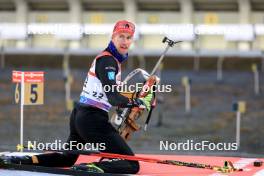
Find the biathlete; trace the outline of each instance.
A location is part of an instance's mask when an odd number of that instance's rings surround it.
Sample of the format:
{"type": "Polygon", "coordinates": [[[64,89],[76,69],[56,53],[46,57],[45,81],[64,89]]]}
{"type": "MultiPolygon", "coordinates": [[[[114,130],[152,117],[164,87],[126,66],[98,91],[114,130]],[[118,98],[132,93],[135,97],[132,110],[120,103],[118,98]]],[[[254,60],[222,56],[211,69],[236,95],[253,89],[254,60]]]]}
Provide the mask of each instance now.
{"type": "MultiPolygon", "coordinates": [[[[128,50],[132,42],[135,31],[135,25],[128,21],[123,20],[117,22],[114,27],[111,39],[106,49],[98,55],[95,58],[89,70],[85,81],[83,87],[78,104],[74,108],[71,114],[70,121],[70,134],[67,142],[75,141],[75,142],[84,144],[89,143],[104,143],[104,148],[103,152],[113,153],[127,155],[135,155],[124,139],[120,136],[118,132],[109,122],[108,112],[112,106],[125,107],[144,107],[149,111],[152,97],[152,93],[150,93],[144,98],[129,99],[118,92],[115,85],[121,84],[121,64],[128,59],[128,50]],[[111,91],[105,91],[104,88],[106,86],[113,88],[111,91]]],[[[8,157],[4,159],[7,161],[13,163],[31,164],[52,167],[72,167],[72,169],[80,170],[84,170],[88,172],[107,173],[113,173],[134,174],[138,172],[140,168],[138,161],[134,161],[115,159],[103,160],[99,162],[85,163],[78,165],[74,165],[78,158],[78,155],[65,152],[66,153],[46,153],[38,155],[18,157],[19,156],[8,157]]],[[[76,150],[76,148],[72,148],[71,149],[76,150]]]]}

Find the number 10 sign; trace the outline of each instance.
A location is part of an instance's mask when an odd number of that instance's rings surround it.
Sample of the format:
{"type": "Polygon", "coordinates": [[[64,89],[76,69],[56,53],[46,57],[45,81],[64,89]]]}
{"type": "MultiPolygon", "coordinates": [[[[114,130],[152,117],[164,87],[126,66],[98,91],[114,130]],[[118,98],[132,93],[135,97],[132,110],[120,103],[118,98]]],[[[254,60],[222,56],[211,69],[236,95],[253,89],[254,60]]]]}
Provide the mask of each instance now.
{"type": "MultiPolygon", "coordinates": [[[[23,146],[23,117],[24,105],[38,105],[43,104],[44,90],[43,86],[44,82],[44,72],[38,71],[31,72],[13,71],[12,74],[12,81],[13,83],[17,83],[16,88],[15,95],[15,99],[16,103],[18,103],[20,98],[20,145],[23,146]],[[20,92],[18,89],[18,85],[20,82],[21,87],[20,88],[20,92]]],[[[20,151],[23,152],[23,150],[20,151]]]]}

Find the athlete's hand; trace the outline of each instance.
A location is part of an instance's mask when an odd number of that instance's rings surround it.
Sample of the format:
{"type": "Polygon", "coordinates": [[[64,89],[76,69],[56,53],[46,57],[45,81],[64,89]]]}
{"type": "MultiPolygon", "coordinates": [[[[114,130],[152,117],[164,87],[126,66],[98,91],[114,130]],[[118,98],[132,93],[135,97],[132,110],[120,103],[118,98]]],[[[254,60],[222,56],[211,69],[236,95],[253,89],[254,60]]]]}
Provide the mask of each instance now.
{"type": "Polygon", "coordinates": [[[147,109],[149,111],[151,106],[151,102],[153,97],[153,94],[150,90],[149,92],[145,97],[139,98],[134,99],[134,104],[138,107],[143,109],[147,109]]]}

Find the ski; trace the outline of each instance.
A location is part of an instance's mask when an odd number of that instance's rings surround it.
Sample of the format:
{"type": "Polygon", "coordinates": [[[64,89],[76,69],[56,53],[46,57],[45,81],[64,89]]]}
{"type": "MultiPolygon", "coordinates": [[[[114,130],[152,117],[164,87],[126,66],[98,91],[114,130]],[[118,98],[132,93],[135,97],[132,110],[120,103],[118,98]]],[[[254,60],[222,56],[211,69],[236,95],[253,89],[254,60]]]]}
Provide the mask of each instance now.
{"type": "Polygon", "coordinates": [[[14,171],[26,171],[33,172],[46,173],[64,175],[83,176],[125,176],[125,174],[119,174],[101,173],[94,173],[82,171],[71,170],[68,168],[49,167],[39,166],[32,165],[16,164],[12,164],[0,163],[0,169],[2,169],[14,171]]]}

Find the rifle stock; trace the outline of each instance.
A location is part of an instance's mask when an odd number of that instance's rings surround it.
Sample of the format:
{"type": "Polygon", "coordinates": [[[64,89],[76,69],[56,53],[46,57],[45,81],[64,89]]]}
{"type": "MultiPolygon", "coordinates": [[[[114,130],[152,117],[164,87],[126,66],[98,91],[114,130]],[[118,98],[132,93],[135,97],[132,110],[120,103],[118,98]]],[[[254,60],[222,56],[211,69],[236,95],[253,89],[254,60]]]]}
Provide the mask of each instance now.
{"type": "MultiPolygon", "coordinates": [[[[135,122],[141,117],[141,116],[144,110],[137,107],[133,107],[127,118],[124,120],[124,124],[119,128],[119,132],[122,137],[126,140],[130,140],[131,138],[132,133],[136,132],[134,131],[139,131],[141,128],[141,126],[135,122]]],[[[139,92],[138,97],[139,98],[145,97],[155,84],[158,80],[158,76],[157,78],[155,75],[151,75],[145,83],[141,91],[139,92]]]]}

